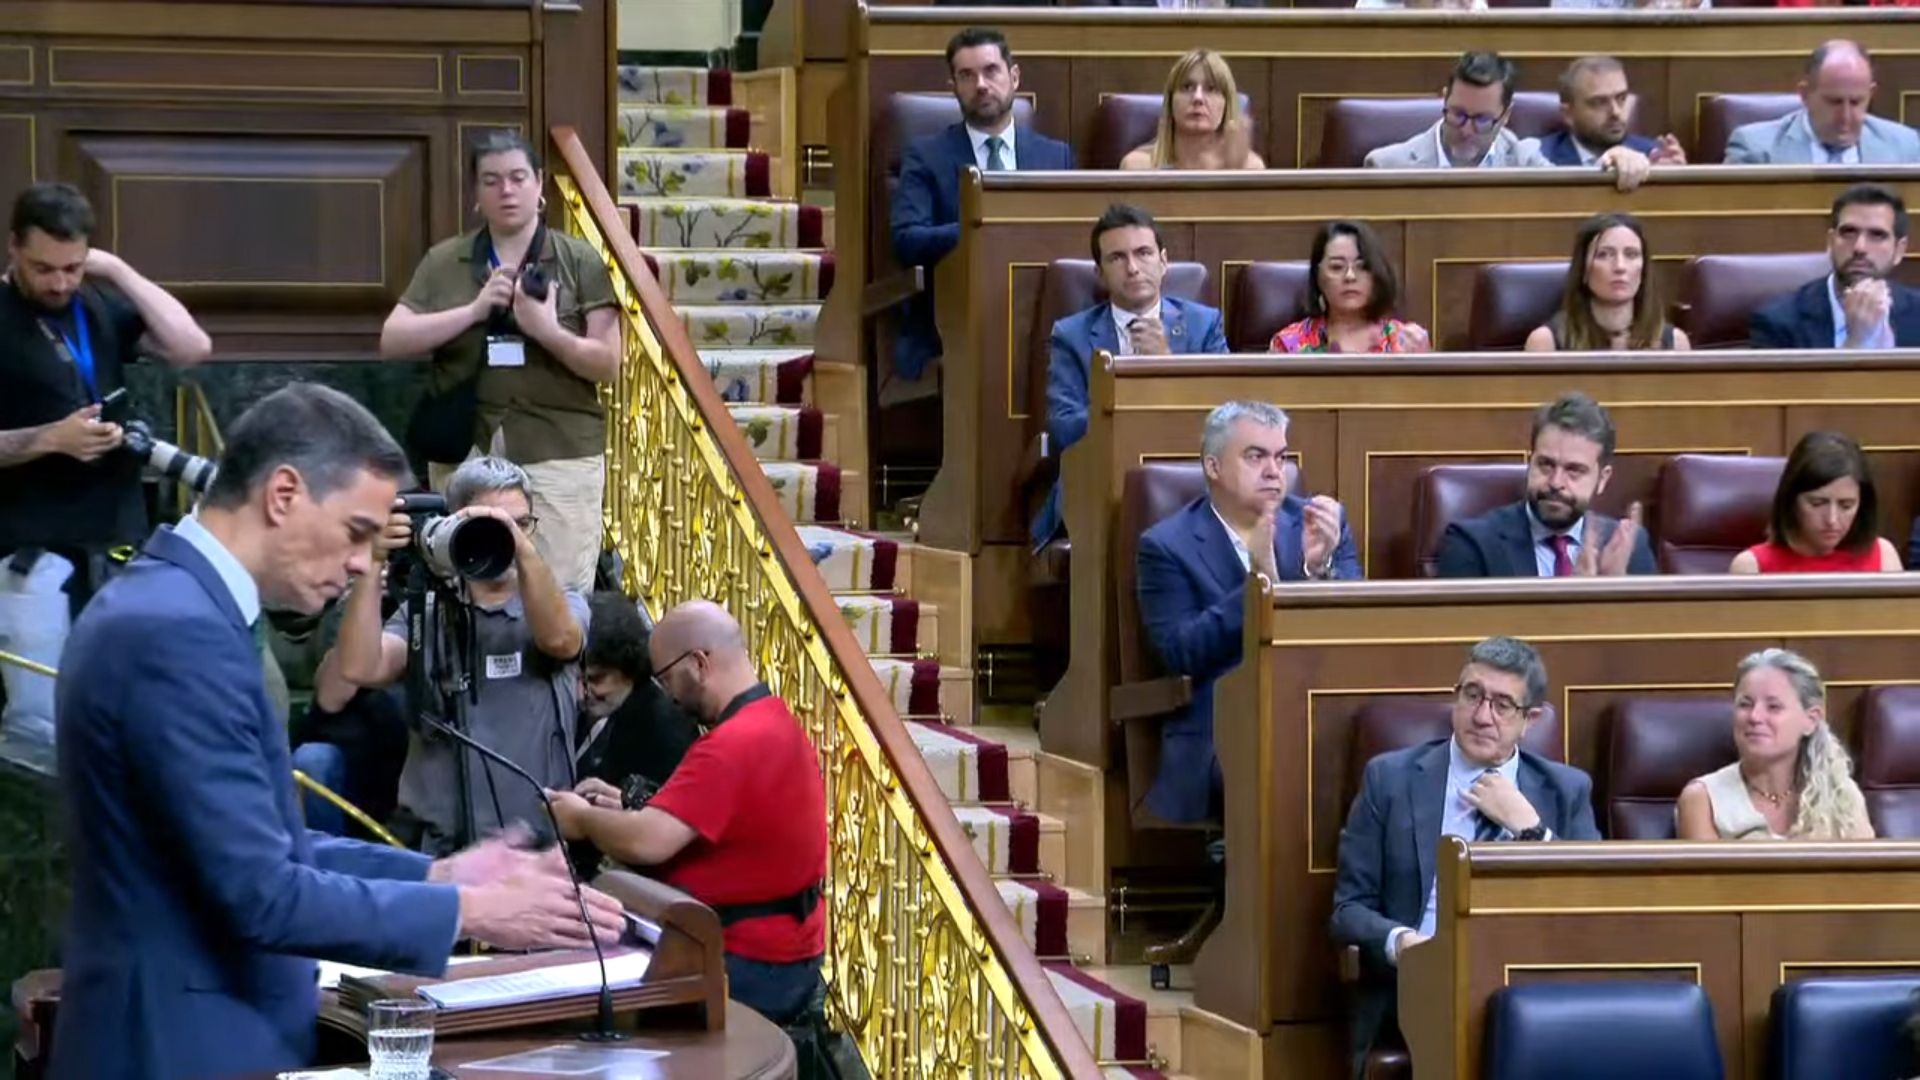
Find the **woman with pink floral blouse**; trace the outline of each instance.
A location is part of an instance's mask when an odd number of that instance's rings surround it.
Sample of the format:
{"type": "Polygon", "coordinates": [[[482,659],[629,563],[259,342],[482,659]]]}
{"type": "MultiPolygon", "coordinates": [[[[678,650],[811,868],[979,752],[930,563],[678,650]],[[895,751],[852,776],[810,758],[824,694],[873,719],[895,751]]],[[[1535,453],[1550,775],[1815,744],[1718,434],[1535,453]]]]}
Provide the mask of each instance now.
{"type": "Polygon", "coordinates": [[[1418,324],[1389,317],[1399,295],[1397,277],[1376,234],[1364,222],[1337,220],[1324,224],[1313,239],[1306,307],[1313,314],[1280,330],[1272,339],[1269,350],[1278,353],[1422,353],[1432,350],[1428,332],[1418,324]]]}

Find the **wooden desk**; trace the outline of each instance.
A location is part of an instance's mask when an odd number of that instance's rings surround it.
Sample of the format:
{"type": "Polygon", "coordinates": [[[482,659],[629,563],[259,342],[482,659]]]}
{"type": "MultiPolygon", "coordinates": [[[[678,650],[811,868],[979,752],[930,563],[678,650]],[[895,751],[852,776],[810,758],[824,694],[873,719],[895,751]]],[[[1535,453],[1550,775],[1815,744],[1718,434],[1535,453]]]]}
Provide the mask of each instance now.
{"type": "Polygon", "coordinates": [[[1451,691],[1471,644],[1491,635],[1512,635],[1536,645],[1546,663],[1552,703],[1561,717],[1563,760],[1593,774],[1601,761],[1612,701],[1619,695],[1662,691],[1716,693],[1729,686],[1739,658],[1775,644],[1799,650],[1818,666],[1829,683],[1829,712],[1844,739],[1859,696],[1874,684],[1912,684],[1914,640],[1920,637],[1920,582],[1905,575],[1835,575],[1828,579],[1665,578],[1655,582],[1618,580],[1284,584],[1265,597],[1249,589],[1244,663],[1216,686],[1214,730],[1226,790],[1227,899],[1224,921],[1206,944],[1195,966],[1196,1003],[1263,1034],[1272,1060],[1338,1062],[1340,997],[1328,927],[1340,829],[1345,819],[1353,717],[1371,698],[1433,698],[1451,691]]]}
{"type": "MultiPolygon", "coordinates": [[[[795,1047],[784,1031],[748,1007],[729,1000],[723,1030],[709,1031],[692,1021],[688,1027],[645,1027],[631,1030],[631,1038],[615,1044],[594,1044],[661,1051],[668,1055],[653,1062],[649,1080],[789,1080],[796,1075],[795,1047]]],[[[470,1076],[482,1080],[531,1076],[540,1074],[465,1069],[467,1064],[572,1041],[587,1025],[571,1024],[517,1030],[507,1033],[436,1040],[432,1063],[456,1076],[470,1076]]],[[[365,1061],[365,1046],[355,1041],[350,1052],[340,1042],[328,1060],[338,1065],[365,1061]]]]}
{"type": "Polygon", "coordinates": [[[1401,955],[1399,987],[1401,1025],[1411,1051],[1417,1080],[1479,1076],[1487,999],[1501,987],[1545,980],[1684,979],[1700,985],[1711,1002],[1726,1074],[1756,1080],[1766,1074],[1766,1037],[1771,993],[1790,979],[1821,975],[1920,973],[1920,844],[1891,842],[1865,844],[1641,842],[1471,845],[1445,837],[1437,859],[1438,917],[1434,939],[1401,955]]]}
{"type": "Polygon", "coordinates": [[[1534,408],[1570,388],[1585,389],[1609,408],[1620,435],[1614,477],[1599,506],[1617,514],[1637,499],[1653,512],[1659,467],[1682,451],[1783,456],[1807,430],[1847,430],[1867,446],[1879,489],[1884,533],[1903,544],[1920,492],[1920,456],[1911,437],[1911,414],[1920,400],[1920,355],[1727,352],[1708,354],[1569,354],[1548,358],[1495,354],[1406,359],[1118,359],[1093,371],[1088,433],[1063,458],[1067,529],[1074,543],[1071,666],[1040,716],[1045,748],[1102,765],[1110,759],[1106,696],[1116,677],[1117,628],[1112,612],[1111,536],[1126,471],[1148,461],[1197,458],[1201,428],[1208,411],[1227,399],[1247,398],[1278,403],[1290,413],[1289,441],[1307,489],[1340,498],[1369,577],[1391,576],[1412,551],[1412,499],[1420,472],[1434,464],[1522,460],[1534,408]]]}

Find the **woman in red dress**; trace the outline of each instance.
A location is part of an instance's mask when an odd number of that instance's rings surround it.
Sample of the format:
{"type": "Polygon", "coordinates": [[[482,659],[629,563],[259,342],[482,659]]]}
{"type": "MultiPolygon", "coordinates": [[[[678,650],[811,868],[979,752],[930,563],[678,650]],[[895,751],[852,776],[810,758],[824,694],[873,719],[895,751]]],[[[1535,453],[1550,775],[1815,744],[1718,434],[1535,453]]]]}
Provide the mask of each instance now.
{"type": "Polygon", "coordinates": [[[1851,438],[1835,432],[1812,432],[1801,438],[1789,457],[1773,502],[1768,540],[1736,555],[1729,570],[1739,574],[1776,573],[1899,572],[1904,568],[1893,544],[1878,535],[1876,490],[1861,449],[1851,438]]]}

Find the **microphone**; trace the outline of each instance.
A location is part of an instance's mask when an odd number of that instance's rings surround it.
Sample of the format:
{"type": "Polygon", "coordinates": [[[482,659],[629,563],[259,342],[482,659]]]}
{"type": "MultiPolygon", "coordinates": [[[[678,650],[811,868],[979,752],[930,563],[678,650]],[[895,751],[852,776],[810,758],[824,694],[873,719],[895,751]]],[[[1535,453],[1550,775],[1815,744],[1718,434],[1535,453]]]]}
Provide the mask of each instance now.
{"type": "Polygon", "coordinates": [[[548,818],[583,921],[599,967],[600,983],[596,1028],[579,1036],[581,1041],[596,1042],[620,1041],[627,1038],[627,1034],[614,1030],[612,996],[602,948],[595,933],[585,905],[582,887],[565,849],[565,843],[542,784],[515,762],[450,725],[423,713],[420,718],[427,726],[479,754],[487,760],[503,767],[533,787],[548,818]]]}

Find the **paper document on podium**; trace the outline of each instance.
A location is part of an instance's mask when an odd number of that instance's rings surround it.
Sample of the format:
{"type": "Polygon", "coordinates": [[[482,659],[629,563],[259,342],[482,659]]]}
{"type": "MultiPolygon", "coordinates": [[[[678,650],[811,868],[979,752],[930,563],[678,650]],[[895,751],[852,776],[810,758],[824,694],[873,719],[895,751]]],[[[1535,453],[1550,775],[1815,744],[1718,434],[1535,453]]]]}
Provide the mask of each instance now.
{"type": "MultiPolygon", "coordinates": [[[[601,983],[599,964],[590,961],[536,968],[516,972],[429,984],[419,987],[417,993],[440,1008],[451,1010],[477,1009],[578,996],[597,993],[601,983]]],[[[646,972],[651,958],[651,951],[637,950],[606,957],[607,982],[615,989],[639,985],[646,972]]]]}

